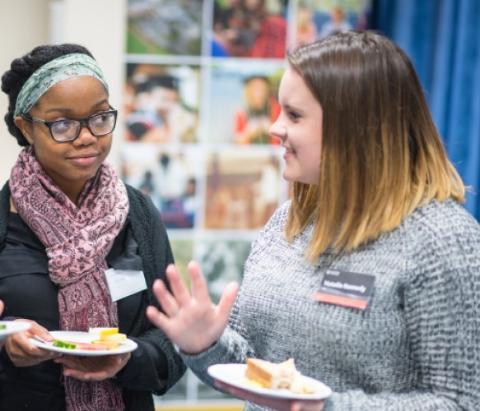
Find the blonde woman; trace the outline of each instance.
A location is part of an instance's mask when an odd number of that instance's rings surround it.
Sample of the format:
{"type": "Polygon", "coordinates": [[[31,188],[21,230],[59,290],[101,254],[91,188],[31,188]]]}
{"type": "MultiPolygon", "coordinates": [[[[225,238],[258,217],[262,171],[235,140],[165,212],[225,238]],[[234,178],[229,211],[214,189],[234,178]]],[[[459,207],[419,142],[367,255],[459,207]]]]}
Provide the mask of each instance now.
{"type": "Polygon", "coordinates": [[[280,139],[285,150],[284,178],[293,183],[293,198],[276,211],[252,247],[238,297],[235,284],[226,289],[218,306],[212,305],[200,269],[193,262],[188,268],[194,285],[189,293],[172,265],[167,270],[172,293],[159,281],[153,286],[164,312],[149,307],[148,317],[178,345],[187,364],[205,381],[211,382],[206,374],[207,366],[217,363],[243,363],[249,356],[277,362],[293,357],[300,372],[326,382],[335,392],[326,402],[296,403],[269,400],[239,391],[231,391],[260,405],[248,403],[245,409],[252,410],[266,406],[278,409],[382,411],[477,410],[480,397],[480,226],[460,205],[464,198],[464,184],[447,158],[410,60],[393,42],[372,32],[349,32],[335,35],[299,48],[288,56],[289,65],[282,79],[278,96],[283,110],[270,131],[280,139]]]}

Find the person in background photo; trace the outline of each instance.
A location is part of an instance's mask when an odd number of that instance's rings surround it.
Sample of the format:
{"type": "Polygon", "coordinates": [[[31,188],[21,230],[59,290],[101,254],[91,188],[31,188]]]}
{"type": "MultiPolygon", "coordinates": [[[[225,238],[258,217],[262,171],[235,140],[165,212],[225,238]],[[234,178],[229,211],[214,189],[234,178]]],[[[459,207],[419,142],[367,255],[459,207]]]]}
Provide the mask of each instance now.
{"type": "Polygon", "coordinates": [[[285,0],[271,0],[267,2],[263,0],[231,0],[223,1],[215,0],[212,33],[212,55],[216,57],[241,57],[264,58],[283,58],[285,54],[287,27],[287,22],[284,16],[286,5],[285,0]]]}
{"type": "Polygon", "coordinates": [[[278,144],[278,139],[272,137],[269,132],[269,129],[274,120],[278,117],[280,110],[278,103],[272,93],[270,81],[267,77],[259,75],[254,75],[244,79],[244,94],[245,108],[237,111],[235,115],[235,142],[241,144],[278,144]]]}
{"type": "Polygon", "coordinates": [[[419,81],[409,57],[395,44],[378,33],[352,31],[332,35],[294,50],[288,56],[288,66],[279,85],[280,115],[270,130],[285,148],[283,177],[294,185],[292,198],[278,208],[252,246],[239,292],[235,283],[226,287],[218,305],[213,305],[199,265],[192,261],[188,267],[192,288],[187,290],[176,267],[168,266],[169,291],[161,280],[154,284],[154,291],[164,311],[149,306],[147,316],[172,339],[185,361],[201,379],[247,401],[246,410],[273,408],[278,410],[377,411],[477,410],[480,398],[480,225],[463,207],[465,186],[448,157],[434,124],[419,81]],[[206,371],[210,364],[245,363],[250,356],[278,363],[293,358],[299,371],[330,386],[335,393],[324,401],[296,401],[267,397],[211,380],[206,371]]]}
{"type": "Polygon", "coordinates": [[[163,332],[153,327],[144,314],[147,306],[155,301],[150,287],[155,279],[164,277],[165,268],[173,262],[169,241],[158,212],[148,198],[137,190],[123,184],[112,167],[105,160],[110,150],[117,112],[110,103],[108,86],[100,68],[88,50],[78,44],[41,45],[11,63],[11,68],[2,75],[2,90],[8,95],[9,104],[5,119],[9,131],[23,148],[0,195],[0,297],[5,303],[4,315],[30,321],[32,329],[7,337],[0,355],[0,410],[64,411],[107,410],[154,411],[152,393],[162,394],[180,379],[185,369],[183,362],[163,332]],[[59,354],[36,347],[28,338],[34,336],[52,342],[51,330],[88,331],[90,327],[118,327],[139,345],[132,353],[92,357],[59,354]],[[137,282],[146,283],[146,287],[122,288],[115,270],[128,270],[137,282]],[[123,297],[113,298],[113,292],[122,292],[123,297]]]}
{"type": "Polygon", "coordinates": [[[325,37],[329,35],[341,32],[344,32],[352,29],[351,25],[346,18],[344,9],[338,5],[331,8],[330,13],[330,19],[322,27],[320,32],[319,37],[325,37]]]}
{"type": "Polygon", "coordinates": [[[181,100],[179,79],[173,76],[164,74],[152,74],[146,77],[146,73],[141,73],[142,66],[138,66],[138,74],[133,76],[134,91],[133,102],[130,106],[132,110],[126,117],[128,136],[130,140],[148,143],[171,143],[175,144],[193,142],[195,137],[197,122],[196,113],[185,106],[181,100]]]}
{"type": "Polygon", "coordinates": [[[296,41],[297,45],[307,44],[316,40],[317,34],[317,30],[314,21],[314,12],[308,7],[304,6],[298,8],[297,13],[297,24],[296,41]]]}

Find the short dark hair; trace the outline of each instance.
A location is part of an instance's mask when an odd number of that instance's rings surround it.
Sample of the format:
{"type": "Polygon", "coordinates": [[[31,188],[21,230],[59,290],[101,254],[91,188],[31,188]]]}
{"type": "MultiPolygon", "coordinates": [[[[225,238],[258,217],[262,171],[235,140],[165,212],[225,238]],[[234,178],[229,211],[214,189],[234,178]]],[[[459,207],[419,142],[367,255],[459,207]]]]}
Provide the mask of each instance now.
{"type": "Polygon", "coordinates": [[[13,60],[9,70],[4,73],[1,79],[1,89],[8,95],[9,101],[8,110],[4,117],[6,123],[9,131],[16,139],[20,146],[26,146],[29,144],[19,128],[17,128],[14,122],[14,111],[18,95],[22,87],[29,77],[39,68],[50,61],[67,54],[76,53],[85,54],[93,58],[89,50],[80,45],[74,44],[62,44],[58,45],[41,45],[36,47],[28,53],[21,57],[13,60]]]}

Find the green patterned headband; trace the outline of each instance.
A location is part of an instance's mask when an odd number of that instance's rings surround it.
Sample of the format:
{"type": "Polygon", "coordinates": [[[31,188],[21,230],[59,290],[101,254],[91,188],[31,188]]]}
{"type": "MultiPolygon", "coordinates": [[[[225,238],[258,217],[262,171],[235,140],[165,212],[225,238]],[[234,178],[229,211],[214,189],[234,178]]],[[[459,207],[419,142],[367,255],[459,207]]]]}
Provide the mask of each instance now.
{"type": "Polygon", "coordinates": [[[14,114],[15,117],[29,112],[35,104],[49,88],[62,81],[77,76],[92,76],[98,79],[108,91],[108,86],[103,75],[102,71],[95,60],[86,54],[78,53],[73,53],[62,56],[50,61],[39,68],[30,76],[24,84],[19,93],[16,102],[14,114]]]}

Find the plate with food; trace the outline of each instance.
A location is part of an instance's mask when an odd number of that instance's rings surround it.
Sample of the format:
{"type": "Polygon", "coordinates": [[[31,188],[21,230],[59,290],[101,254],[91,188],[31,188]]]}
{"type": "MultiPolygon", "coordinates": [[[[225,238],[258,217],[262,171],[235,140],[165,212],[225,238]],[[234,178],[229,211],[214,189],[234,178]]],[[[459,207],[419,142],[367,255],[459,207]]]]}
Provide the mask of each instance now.
{"type": "Polygon", "coordinates": [[[133,351],[137,348],[137,343],[130,339],[124,334],[118,332],[118,328],[105,328],[90,328],[88,332],[70,331],[49,331],[50,335],[55,339],[49,342],[43,340],[37,337],[30,338],[30,342],[37,347],[51,351],[72,355],[91,356],[113,355],[127,353],[133,351]]]}
{"type": "Polygon", "coordinates": [[[1,339],[11,334],[24,331],[29,329],[31,325],[30,324],[29,322],[23,321],[0,321],[0,339],[1,339]]]}
{"type": "Polygon", "coordinates": [[[292,400],[324,400],[332,394],[332,390],[325,384],[315,379],[303,375],[296,369],[293,358],[280,363],[274,363],[260,359],[248,358],[246,364],[216,364],[209,367],[208,372],[211,377],[233,387],[248,391],[252,393],[277,398],[282,398],[292,400]]]}

